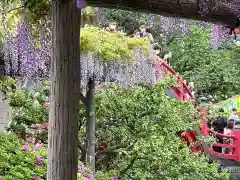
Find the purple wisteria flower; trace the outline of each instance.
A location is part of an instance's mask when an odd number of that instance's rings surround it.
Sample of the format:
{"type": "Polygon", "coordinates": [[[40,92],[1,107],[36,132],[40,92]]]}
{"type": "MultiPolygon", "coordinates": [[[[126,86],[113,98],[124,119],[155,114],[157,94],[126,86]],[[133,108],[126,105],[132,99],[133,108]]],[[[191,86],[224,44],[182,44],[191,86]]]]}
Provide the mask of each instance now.
{"type": "Polygon", "coordinates": [[[224,40],[226,40],[229,35],[228,33],[228,29],[221,25],[215,24],[213,25],[212,26],[212,30],[211,37],[212,43],[211,41],[212,47],[213,49],[217,49],[221,44],[224,40]]]}
{"type": "MultiPolygon", "coordinates": [[[[20,74],[28,77],[37,76],[38,76],[40,70],[44,70],[45,68],[44,60],[41,59],[41,52],[37,48],[35,44],[34,46],[35,41],[31,36],[31,31],[30,33],[29,25],[27,20],[23,19],[17,26],[16,36],[14,39],[14,46],[10,48],[17,50],[18,51],[12,54],[16,54],[17,62],[20,61],[20,64],[17,63],[17,65],[20,65],[20,70],[20,74]]],[[[19,68],[18,66],[14,69],[19,68]]]]}
{"type": "Polygon", "coordinates": [[[77,7],[80,9],[82,9],[86,4],[85,0],[76,0],[77,2],[77,7]]]}
{"type": "Polygon", "coordinates": [[[6,14],[3,9],[1,14],[2,18],[2,25],[6,24],[5,23],[6,14]]]}

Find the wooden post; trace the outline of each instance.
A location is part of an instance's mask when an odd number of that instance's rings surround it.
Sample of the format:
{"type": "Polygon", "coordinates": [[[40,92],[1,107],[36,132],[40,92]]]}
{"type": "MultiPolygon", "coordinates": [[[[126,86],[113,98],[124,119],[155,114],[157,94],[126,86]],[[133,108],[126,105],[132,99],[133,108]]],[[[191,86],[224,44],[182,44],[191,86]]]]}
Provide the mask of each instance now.
{"type": "Polygon", "coordinates": [[[95,173],[95,126],[96,122],[95,120],[94,101],[94,91],[95,83],[94,76],[93,78],[89,78],[88,85],[88,90],[86,96],[86,114],[87,118],[86,127],[86,151],[86,160],[85,158],[86,163],[90,168],[93,174],[94,177],[95,173]]]}
{"type": "Polygon", "coordinates": [[[76,0],[52,0],[52,43],[53,49],[51,67],[51,96],[50,105],[49,126],[48,149],[48,167],[47,180],[77,180],[78,142],[78,117],[80,94],[80,45],[79,41],[80,31],[80,13],[76,6],[76,0]]]}

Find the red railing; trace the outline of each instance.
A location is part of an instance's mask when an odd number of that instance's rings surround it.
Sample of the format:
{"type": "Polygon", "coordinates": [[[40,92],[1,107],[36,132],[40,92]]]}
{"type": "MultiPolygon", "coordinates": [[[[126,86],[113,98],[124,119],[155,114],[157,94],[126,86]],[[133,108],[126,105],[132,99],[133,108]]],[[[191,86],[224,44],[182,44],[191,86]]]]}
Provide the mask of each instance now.
{"type": "MultiPolygon", "coordinates": [[[[194,100],[194,98],[190,89],[185,83],[183,79],[178,75],[179,74],[175,72],[166,62],[162,61],[160,63],[159,61],[157,65],[159,66],[160,65],[164,67],[164,69],[168,70],[165,72],[169,72],[177,78],[178,84],[179,85],[178,89],[179,91],[177,95],[178,98],[182,97],[182,96],[187,98],[186,94],[188,94],[189,98],[193,100],[194,100]],[[186,92],[183,91],[185,90],[186,92]]],[[[156,77],[157,81],[159,80],[158,77],[156,77]]]]}
{"type": "MultiPolygon", "coordinates": [[[[201,120],[201,131],[203,136],[214,135],[221,138],[232,139],[232,144],[226,144],[216,143],[211,147],[207,147],[206,152],[211,154],[212,156],[217,157],[224,159],[228,159],[236,161],[240,161],[240,137],[240,132],[238,131],[233,131],[233,135],[230,136],[219,133],[212,130],[207,127],[206,116],[206,112],[200,108],[193,95],[190,88],[188,87],[184,81],[166,62],[162,61],[158,64],[156,65],[164,67],[166,74],[170,72],[170,73],[176,77],[178,82],[178,87],[175,89],[170,90],[176,95],[177,99],[182,100],[189,100],[193,102],[194,102],[195,106],[199,113],[203,113],[204,114],[200,114],[201,120]],[[215,147],[228,148],[232,150],[231,154],[227,154],[216,152],[213,150],[213,146],[215,147]]],[[[187,139],[193,139],[192,134],[187,137],[187,139]]],[[[191,150],[195,151],[192,147],[191,150]]],[[[159,79],[156,77],[157,80],[161,80],[159,79]]],[[[188,136],[187,132],[186,135],[188,136]]]]}

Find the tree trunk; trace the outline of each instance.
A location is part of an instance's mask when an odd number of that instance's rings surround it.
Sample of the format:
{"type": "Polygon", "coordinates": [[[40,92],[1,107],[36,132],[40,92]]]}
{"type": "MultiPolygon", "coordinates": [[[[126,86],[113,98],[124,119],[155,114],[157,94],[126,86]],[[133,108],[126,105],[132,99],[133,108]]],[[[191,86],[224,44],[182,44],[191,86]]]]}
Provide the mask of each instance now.
{"type": "Polygon", "coordinates": [[[118,1],[108,0],[86,0],[89,5],[94,6],[110,8],[118,8],[133,11],[131,10],[147,12],[157,14],[161,14],[167,16],[180,17],[190,19],[200,20],[219,23],[233,27],[239,26],[239,9],[238,11],[239,6],[234,5],[234,3],[229,0],[136,0],[122,0],[118,1]]]}
{"type": "Polygon", "coordinates": [[[76,6],[75,0],[52,0],[52,42],[53,50],[51,66],[51,94],[50,109],[49,122],[48,153],[48,167],[47,180],[77,180],[77,165],[78,157],[77,153],[78,143],[78,118],[80,82],[80,45],[79,41],[80,31],[80,25],[79,23],[80,13],[76,6]]]}
{"type": "Polygon", "coordinates": [[[95,83],[94,78],[89,78],[88,85],[88,91],[86,95],[86,113],[87,117],[86,128],[86,164],[90,167],[94,177],[95,173],[95,127],[96,121],[95,123],[94,105],[94,89],[95,83]]]}

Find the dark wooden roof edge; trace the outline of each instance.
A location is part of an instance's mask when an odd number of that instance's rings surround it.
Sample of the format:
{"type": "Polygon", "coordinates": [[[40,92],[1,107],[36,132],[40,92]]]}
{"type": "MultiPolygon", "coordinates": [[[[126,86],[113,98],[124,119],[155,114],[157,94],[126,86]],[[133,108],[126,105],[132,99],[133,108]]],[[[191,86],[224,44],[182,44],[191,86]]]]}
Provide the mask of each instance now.
{"type": "Polygon", "coordinates": [[[219,0],[215,0],[211,1],[211,4],[208,4],[207,11],[204,16],[200,11],[199,0],[180,0],[182,1],[176,0],[86,0],[89,5],[97,7],[113,8],[117,8],[125,10],[136,11],[146,12],[163,15],[164,16],[176,17],[189,19],[198,20],[214,23],[218,23],[233,28],[239,26],[239,16],[236,12],[232,12],[231,6],[225,4],[221,4],[219,0]]]}

